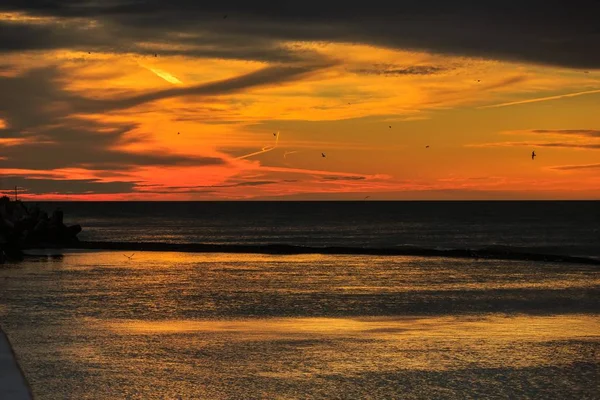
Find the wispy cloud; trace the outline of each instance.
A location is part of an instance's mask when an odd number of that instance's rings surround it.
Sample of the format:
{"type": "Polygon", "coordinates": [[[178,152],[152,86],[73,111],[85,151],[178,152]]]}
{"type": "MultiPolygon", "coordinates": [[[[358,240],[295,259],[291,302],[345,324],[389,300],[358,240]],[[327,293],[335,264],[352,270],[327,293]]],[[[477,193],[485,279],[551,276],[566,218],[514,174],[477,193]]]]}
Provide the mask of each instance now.
{"type": "Polygon", "coordinates": [[[590,143],[592,144],[584,143],[553,142],[498,142],[494,143],[468,144],[464,147],[484,148],[503,147],[537,147],[560,148],[586,149],[591,150],[595,150],[600,149],[600,143],[590,143]]]}
{"type": "Polygon", "coordinates": [[[600,164],[583,164],[581,165],[568,165],[556,166],[550,167],[550,169],[555,170],[565,171],[586,170],[591,170],[600,169],[600,164]]]}
{"type": "Polygon", "coordinates": [[[537,134],[546,134],[559,135],[578,136],[585,137],[600,138],[600,130],[586,129],[557,130],[549,130],[537,129],[535,130],[530,130],[529,132],[537,134]]]}

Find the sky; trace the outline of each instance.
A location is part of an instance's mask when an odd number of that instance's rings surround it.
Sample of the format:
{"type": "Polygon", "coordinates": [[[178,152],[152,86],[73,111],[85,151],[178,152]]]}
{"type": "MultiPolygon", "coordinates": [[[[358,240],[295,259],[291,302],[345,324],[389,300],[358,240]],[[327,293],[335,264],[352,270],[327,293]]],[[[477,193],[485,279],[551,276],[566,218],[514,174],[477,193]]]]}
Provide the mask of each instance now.
{"type": "Polygon", "coordinates": [[[344,200],[600,199],[600,30],[597,1],[538,1],[408,0],[344,3],[344,7],[319,1],[222,1],[211,4],[189,0],[30,0],[3,0],[0,4],[0,185],[6,194],[18,185],[21,199],[38,200],[344,200]]]}

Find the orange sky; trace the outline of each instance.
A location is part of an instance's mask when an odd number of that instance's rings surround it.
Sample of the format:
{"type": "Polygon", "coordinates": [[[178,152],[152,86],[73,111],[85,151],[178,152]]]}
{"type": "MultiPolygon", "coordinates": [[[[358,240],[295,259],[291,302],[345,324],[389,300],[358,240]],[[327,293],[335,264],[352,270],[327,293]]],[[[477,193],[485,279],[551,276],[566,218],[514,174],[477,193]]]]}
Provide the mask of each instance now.
{"type": "MultiPolygon", "coordinates": [[[[67,48],[30,49],[3,54],[0,61],[0,159],[3,189],[20,185],[23,198],[39,200],[167,200],[324,199],[467,199],[600,199],[600,69],[588,69],[414,50],[339,41],[280,41],[279,46],[299,55],[296,62],[247,60],[169,53],[172,43],[148,44],[158,55],[123,50],[67,48]],[[533,162],[530,156],[534,149],[538,157],[533,162]]],[[[0,13],[3,23],[54,24],[61,22],[49,17],[35,18],[27,13],[0,13]]]]}

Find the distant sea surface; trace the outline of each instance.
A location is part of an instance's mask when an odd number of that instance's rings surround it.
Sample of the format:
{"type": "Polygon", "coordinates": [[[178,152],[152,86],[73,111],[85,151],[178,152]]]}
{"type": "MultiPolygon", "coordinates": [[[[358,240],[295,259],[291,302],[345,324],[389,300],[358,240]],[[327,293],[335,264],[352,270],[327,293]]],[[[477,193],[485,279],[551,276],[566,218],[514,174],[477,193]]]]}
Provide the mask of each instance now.
{"type": "Polygon", "coordinates": [[[413,246],[429,249],[478,249],[486,247],[501,247],[507,250],[566,255],[600,257],[600,201],[532,201],[384,202],[366,201],[348,202],[91,202],[40,203],[47,211],[59,207],[63,209],[67,223],[79,223],[84,227],[79,239],[91,241],[107,241],[262,245],[269,244],[286,244],[298,246],[392,247],[413,246]]]}

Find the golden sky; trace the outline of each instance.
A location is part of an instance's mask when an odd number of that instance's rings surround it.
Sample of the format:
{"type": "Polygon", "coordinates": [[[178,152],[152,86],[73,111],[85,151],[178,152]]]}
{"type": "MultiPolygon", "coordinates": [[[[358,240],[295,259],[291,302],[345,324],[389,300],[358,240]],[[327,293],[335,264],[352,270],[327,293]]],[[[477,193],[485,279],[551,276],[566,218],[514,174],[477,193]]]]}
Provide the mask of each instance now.
{"type": "MultiPolygon", "coordinates": [[[[173,200],[330,199],[509,199],[600,199],[600,69],[595,60],[562,57],[531,52],[504,43],[494,52],[493,36],[488,51],[455,48],[427,37],[427,44],[398,43],[341,33],[344,20],[328,28],[310,19],[319,35],[289,28],[298,34],[281,34],[267,40],[259,30],[262,24],[241,23],[232,10],[226,18],[209,14],[220,29],[207,31],[188,22],[182,29],[170,27],[149,34],[143,24],[130,32],[119,18],[101,13],[76,15],[60,9],[53,12],[7,6],[0,10],[0,27],[9,33],[0,35],[0,169],[3,190],[20,186],[23,198],[69,200],[173,200]]],[[[275,33],[284,27],[271,24],[275,33]]]]}

